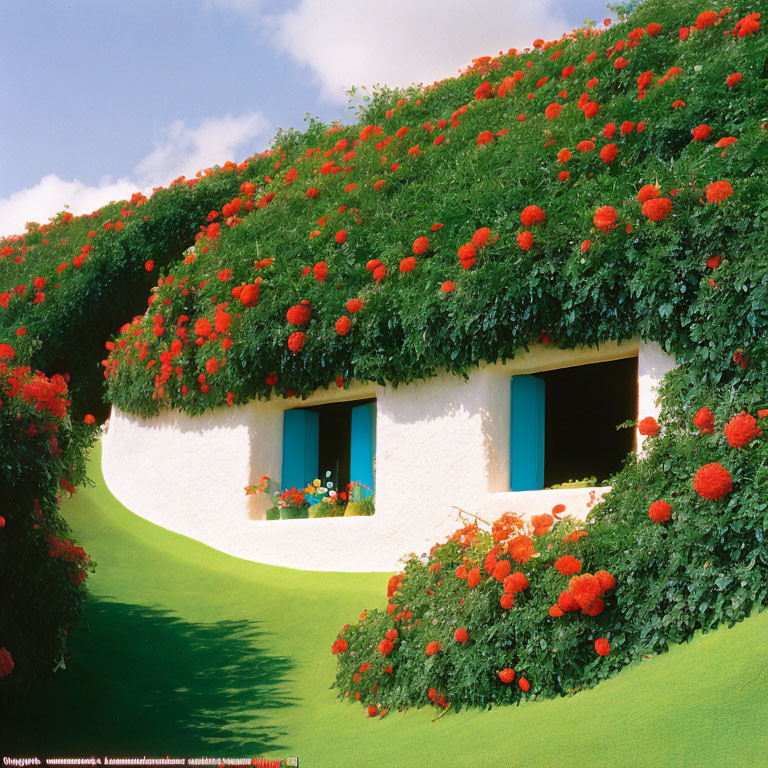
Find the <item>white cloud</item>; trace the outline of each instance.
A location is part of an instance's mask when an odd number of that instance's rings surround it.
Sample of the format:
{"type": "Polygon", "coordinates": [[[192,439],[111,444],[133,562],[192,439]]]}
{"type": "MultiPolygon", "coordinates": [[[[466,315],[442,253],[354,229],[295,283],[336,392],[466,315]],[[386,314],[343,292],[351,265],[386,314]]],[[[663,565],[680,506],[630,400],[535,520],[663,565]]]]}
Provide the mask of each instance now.
{"type": "Polygon", "coordinates": [[[154,186],[165,186],[180,175],[193,176],[198,170],[230,160],[239,161],[264,147],[254,145],[256,140],[272,127],[260,113],[252,111],[236,117],[230,115],[205,119],[196,128],[187,127],[183,121],[174,122],[155,143],[155,148],[138,163],[129,177],[113,180],[107,176],[94,185],[88,185],[77,179],[65,180],[54,174],[45,175],[36,185],[16,192],[5,198],[0,198],[0,237],[23,232],[25,223],[29,221],[44,223],[68,205],[68,210],[76,215],[88,213],[111,201],[124,199],[139,190],[149,194],[154,186]]]}
{"type": "Polygon", "coordinates": [[[278,46],[312,71],[326,100],[345,102],[345,91],[351,86],[381,83],[391,86],[406,86],[414,82],[428,84],[454,75],[474,58],[516,48],[527,48],[535,38],[553,39],[570,30],[566,19],[554,0],[392,0],[383,5],[366,3],[350,4],[348,0],[300,0],[294,9],[264,17],[262,0],[237,0],[235,11],[243,14],[257,30],[267,29],[278,46]]]}
{"type": "Polygon", "coordinates": [[[143,186],[165,185],[181,175],[191,176],[199,170],[215,164],[222,164],[228,160],[239,160],[238,151],[244,149],[240,154],[250,155],[257,149],[252,142],[270,127],[268,121],[258,112],[251,111],[237,117],[230,115],[206,119],[197,128],[188,128],[183,121],[175,121],[155,145],[155,149],[137,164],[134,174],[143,186]]]}

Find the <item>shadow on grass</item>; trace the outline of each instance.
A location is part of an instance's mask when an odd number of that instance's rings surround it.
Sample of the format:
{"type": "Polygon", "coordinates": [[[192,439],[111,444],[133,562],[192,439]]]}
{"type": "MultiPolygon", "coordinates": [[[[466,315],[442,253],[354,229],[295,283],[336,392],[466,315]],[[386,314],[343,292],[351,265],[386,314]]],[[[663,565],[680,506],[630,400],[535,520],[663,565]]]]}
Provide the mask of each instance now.
{"type": "Polygon", "coordinates": [[[291,706],[291,701],[281,693],[281,682],[293,665],[288,659],[267,655],[259,646],[265,635],[250,621],[221,621],[213,623],[191,623],[165,611],[92,597],[83,620],[73,634],[70,661],[27,701],[17,707],[0,726],[0,754],[51,756],[91,755],[252,756],[281,749],[285,732],[273,725],[281,718],[273,710],[291,706]]]}

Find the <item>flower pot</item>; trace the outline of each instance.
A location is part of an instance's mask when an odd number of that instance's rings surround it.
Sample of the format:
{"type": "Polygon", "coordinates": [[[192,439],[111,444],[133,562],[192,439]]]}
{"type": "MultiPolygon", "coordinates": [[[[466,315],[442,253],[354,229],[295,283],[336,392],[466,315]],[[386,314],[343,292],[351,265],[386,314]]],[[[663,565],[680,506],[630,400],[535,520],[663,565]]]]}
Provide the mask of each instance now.
{"type": "Polygon", "coordinates": [[[323,518],[332,516],[332,505],[325,503],[319,503],[309,507],[308,513],[310,518],[323,518]]]}
{"type": "Polygon", "coordinates": [[[280,513],[281,519],[300,519],[308,517],[308,508],[304,506],[300,507],[292,506],[280,507],[280,513]]]}
{"type": "Polygon", "coordinates": [[[366,514],[364,506],[361,502],[349,502],[346,506],[343,516],[361,516],[366,514]]]}
{"type": "Polygon", "coordinates": [[[280,520],[280,511],[278,507],[272,507],[266,511],[266,520],[280,520]]]}

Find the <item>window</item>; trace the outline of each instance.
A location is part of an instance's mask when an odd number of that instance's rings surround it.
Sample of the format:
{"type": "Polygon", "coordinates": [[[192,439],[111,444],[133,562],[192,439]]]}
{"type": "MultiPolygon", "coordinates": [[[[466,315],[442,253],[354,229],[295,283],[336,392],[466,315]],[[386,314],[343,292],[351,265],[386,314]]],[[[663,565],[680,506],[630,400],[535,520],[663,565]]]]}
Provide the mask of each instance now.
{"type": "Polygon", "coordinates": [[[370,488],[363,495],[372,494],[374,485],[375,427],[376,408],[374,400],[354,401],[332,403],[284,411],[282,472],[281,485],[285,488],[295,487],[302,488],[317,478],[324,479],[326,471],[331,471],[331,478],[338,488],[343,488],[350,482],[359,483],[370,488]]]}
{"type": "Polygon", "coordinates": [[[635,432],[629,429],[617,430],[618,425],[637,416],[637,357],[622,360],[571,367],[524,376],[513,376],[511,394],[510,486],[512,490],[536,490],[574,480],[595,477],[598,486],[620,469],[627,454],[635,449],[635,432]]]}

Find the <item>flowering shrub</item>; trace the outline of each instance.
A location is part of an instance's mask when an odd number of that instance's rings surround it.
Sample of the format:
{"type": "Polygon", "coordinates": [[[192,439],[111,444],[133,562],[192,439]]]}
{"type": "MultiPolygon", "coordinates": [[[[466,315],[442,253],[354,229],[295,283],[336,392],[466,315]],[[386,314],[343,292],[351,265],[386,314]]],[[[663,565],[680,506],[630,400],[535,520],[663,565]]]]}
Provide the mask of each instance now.
{"type": "Polygon", "coordinates": [[[61,494],[72,494],[84,479],[84,453],[91,443],[98,428],[84,420],[75,422],[70,419],[67,380],[58,374],[49,378],[23,365],[13,346],[0,344],[0,441],[3,469],[0,475],[0,578],[3,588],[0,592],[0,713],[27,691],[35,681],[55,669],[66,657],[67,633],[79,616],[85,593],[85,580],[94,565],[82,548],[71,542],[67,526],[58,511],[61,494]]]}
{"type": "Polygon", "coordinates": [[[194,413],[259,397],[303,396],[341,380],[412,381],[446,369],[463,374],[482,361],[505,360],[543,337],[562,348],[639,336],[659,342],[685,364],[702,353],[700,341],[707,339],[707,364],[698,373],[710,386],[741,375],[729,358],[740,347],[747,358],[761,342],[750,307],[760,306],[765,291],[757,268],[763,248],[766,90],[764,29],[742,21],[760,6],[755,0],[742,0],[706,27],[695,28],[702,2],[647,0],[622,24],[576,31],[556,41],[475,61],[461,76],[392,97],[390,92],[372,101],[356,126],[310,124],[308,132],[284,134],[252,199],[254,211],[235,227],[213,227],[232,211],[227,201],[186,260],[167,262],[149,314],[125,325],[105,365],[110,399],[124,410],[148,415],[169,407],[194,413]],[[202,317],[212,324],[222,313],[230,317],[225,330],[206,336],[192,331],[202,317]],[[725,326],[714,328],[709,319],[715,306],[733,313],[725,326]],[[364,307],[352,315],[346,305],[359,299],[364,307]],[[292,312],[307,301],[312,313],[292,312]]]}
{"type": "MultiPolygon", "coordinates": [[[[570,693],[601,681],[625,665],[663,651],[669,643],[686,640],[697,630],[732,624],[748,615],[753,606],[768,605],[768,547],[763,536],[768,528],[768,502],[764,490],[768,474],[768,441],[760,433],[744,447],[731,445],[728,427],[733,410],[712,403],[715,429],[704,433],[693,423],[698,411],[669,409],[642,462],[631,462],[612,480],[613,489],[582,524],[564,516],[561,508],[526,523],[507,513],[487,531],[472,523],[421,558],[410,557],[402,573],[390,578],[386,609],[367,610],[356,624],[345,625],[332,645],[338,660],[336,684],[339,696],[380,710],[408,706],[488,705],[570,693]]],[[[674,381],[667,385],[666,402],[675,400],[674,381]]]]}
{"type": "MultiPolygon", "coordinates": [[[[74,413],[80,417],[87,412],[106,415],[102,401],[103,379],[98,363],[105,355],[104,344],[128,315],[145,309],[147,292],[157,282],[159,271],[190,247],[210,213],[232,199],[247,184],[255,191],[270,160],[267,153],[238,165],[229,162],[220,169],[208,169],[192,179],[177,179],[166,188],[159,188],[148,198],[138,192],[129,200],[109,204],[91,214],[75,217],[65,211],[46,225],[30,224],[24,234],[0,240],[0,343],[14,344],[33,366],[49,374],[69,372],[74,413]]],[[[240,220],[232,210],[230,217],[220,222],[228,229],[240,220]]],[[[246,217],[254,205],[249,199],[238,214],[246,217]]]]}

